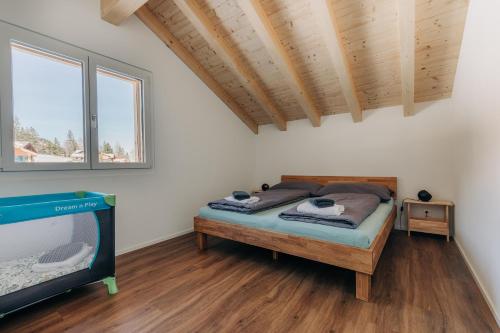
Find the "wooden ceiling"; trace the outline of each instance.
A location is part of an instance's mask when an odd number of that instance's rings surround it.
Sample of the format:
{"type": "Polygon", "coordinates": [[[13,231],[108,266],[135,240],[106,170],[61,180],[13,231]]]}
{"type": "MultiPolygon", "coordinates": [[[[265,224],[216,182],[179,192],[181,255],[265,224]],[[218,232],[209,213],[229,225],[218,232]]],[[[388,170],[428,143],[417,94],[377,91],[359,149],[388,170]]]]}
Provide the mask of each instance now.
{"type": "Polygon", "coordinates": [[[286,130],[287,121],[308,118],[313,126],[320,126],[322,115],[351,113],[354,121],[362,121],[362,110],[403,104],[405,116],[414,114],[414,103],[451,97],[468,4],[468,0],[149,0],[101,0],[102,17],[117,25],[133,12],[187,64],[207,85],[254,133],[258,133],[258,125],[273,123],[281,130],[286,130]]]}

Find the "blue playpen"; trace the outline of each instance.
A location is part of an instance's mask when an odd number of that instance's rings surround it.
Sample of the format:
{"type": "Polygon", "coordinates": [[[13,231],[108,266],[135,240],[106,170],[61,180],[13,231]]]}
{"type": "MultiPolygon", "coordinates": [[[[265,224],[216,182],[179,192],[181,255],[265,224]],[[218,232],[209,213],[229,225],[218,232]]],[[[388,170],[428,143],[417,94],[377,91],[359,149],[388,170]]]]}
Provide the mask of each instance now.
{"type": "Polygon", "coordinates": [[[73,288],[102,280],[108,288],[109,295],[117,292],[115,277],[115,243],[114,236],[115,196],[101,193],[80,191],[76,192],[4,198],[0,198],[0,318],[6,314],[53,296],[69,291],[73,288]]]}

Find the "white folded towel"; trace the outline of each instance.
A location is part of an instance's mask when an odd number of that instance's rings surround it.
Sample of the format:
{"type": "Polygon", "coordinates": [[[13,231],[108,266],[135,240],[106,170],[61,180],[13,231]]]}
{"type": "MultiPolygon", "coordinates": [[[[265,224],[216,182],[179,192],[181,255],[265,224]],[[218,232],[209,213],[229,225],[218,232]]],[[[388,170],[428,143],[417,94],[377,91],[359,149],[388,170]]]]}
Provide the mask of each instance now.
{"type": "Polygon", "coordinates": [[[314,205],[308,201],[302,203],[297,206],[297,211],[301,213],[312,214],[326,216],[337,216],[341,215],[344,211],[344,206],[335,204],[334,206],[319,208],[314,205]]]}
{"type": "Polygon", "coordinates": [[[235,199],[233,196],[230,196],[223,198],[228,201],[235,202],[243,204],[252,204],[257,203],[260,199],[259,197],[253,196],[247,199],[239,200],[235,199]]]}

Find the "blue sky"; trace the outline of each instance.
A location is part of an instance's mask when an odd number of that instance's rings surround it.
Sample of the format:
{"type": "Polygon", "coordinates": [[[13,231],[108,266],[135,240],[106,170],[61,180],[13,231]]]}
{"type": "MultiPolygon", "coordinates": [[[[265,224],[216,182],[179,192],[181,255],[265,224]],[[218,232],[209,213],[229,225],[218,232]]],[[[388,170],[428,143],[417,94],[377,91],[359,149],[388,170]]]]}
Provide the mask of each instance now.
{"type": "MultiPolygon", "coordinates": [[[[82,68],[55,61],[39,56],[35,56],[13,48],[12,50],[14,113],[23,127],[34,127],[41,137],[52,140],[56,137],[62,144],[65,140],[69,129],[73,131],[76,140],[83,139],[83,107],[82,84],[82,68]]],[[[98,101],[99,145],[104,141],[110,142],[113,148],[116,143],[120,143],[130,153],[134,148],[134,89],[132,83],[102,75],[98,75],[98,101]]]]}

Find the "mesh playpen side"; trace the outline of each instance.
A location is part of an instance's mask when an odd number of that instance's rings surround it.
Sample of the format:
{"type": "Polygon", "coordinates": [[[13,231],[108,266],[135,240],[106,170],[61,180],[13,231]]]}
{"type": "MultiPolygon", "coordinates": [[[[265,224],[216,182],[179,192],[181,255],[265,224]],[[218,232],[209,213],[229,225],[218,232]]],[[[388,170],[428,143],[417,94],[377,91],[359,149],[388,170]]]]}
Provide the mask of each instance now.
{"type": "Polygon", "coordinates": [[[103,281],[108,288],[109,295],[117,292],[115,277],[114,196],[89,192],[76,192],[36,196],[0,199],[0,318],[8,313],[72,289],[92,282],[103,281]]]}

